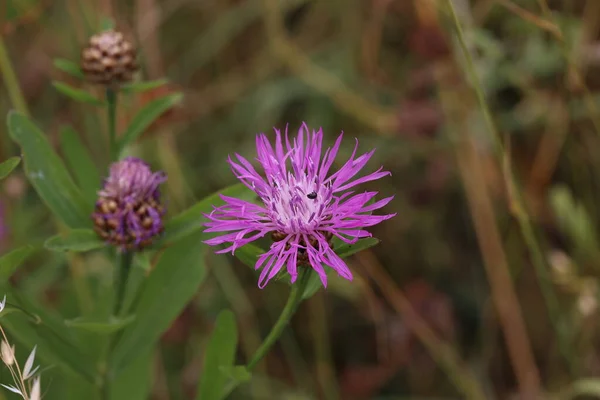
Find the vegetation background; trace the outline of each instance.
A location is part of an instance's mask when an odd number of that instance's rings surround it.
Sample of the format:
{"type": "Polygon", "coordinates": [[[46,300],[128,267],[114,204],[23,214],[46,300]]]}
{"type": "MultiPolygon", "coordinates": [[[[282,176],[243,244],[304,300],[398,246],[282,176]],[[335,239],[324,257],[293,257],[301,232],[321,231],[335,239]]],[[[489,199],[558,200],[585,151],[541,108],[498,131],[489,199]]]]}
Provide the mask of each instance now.
{"type": "MultiPolygon", "coordinates": [[[[253,157],[255,133],[288,127],[293,133],[304,120],[314,128],[322,127],[330,144],[342,129],[346,137],[339,161],[351,152],[356,137],[362,150],[378,148],[370,168],[384,165],[393,175],[368,186],[396,199],[385,210],[399,215],[372,230],[381,243],[348,259],[356,277],[352,283],[332,278],[329,287],[302,305],[285,334],[248,383],[233,392],[232,399],[401,399],[466,398],[537,398],[600,398],[600,333],[598,327],[600,156],[600,0],[259,0],[4,0],[0,6],[0,115],[16,108],[29,113],[58,148],[60,127],[70,123],[90,145],[104,126],[102,110],[73,102],[56,91],[50,81],[63,80],[93,91],[52,66],[55,58],[78,60],[81,48],[107,15],[138,45],[143,79],[167,78],[171,82],[152,91],[126,96],[118,111],[119,126],[125,126],[143,105],[170,92],[183,91],[182,105],[166,113],[145,132],[132,151],[168,172],[167,194],[169,213],[174,216],[198,199],[236,182],[225,161],[234,152],[253,157]],[[7,76],[7,62],[15,69],[20,88],[13,88],[7,76]]],[[[210,272],[197,295],[166,333],[151,357],[153,379],[145,383],[153,399],[193,399],[216,314],[226,306],[234,311],[241,338],[237,359],[246,360],[269,330],[286,299],[287,287],[275,284],[259,291],[254,272],[232,257],[207,253],[203,261],[210,272]]],[[[13,287],[72,317],[91,300],[83,282],[109,268],[103,260],[39,251],[12,276],[13,287]]],[[[58,227],[20,170],[3,181],[0,190],[0,254],[18,245],[44,242],[58,227]]],[[[18,154],[18,149],[2,128],[0,160],[18,154]]],[[[103,149],[92,146],[95,161],[99,163],[103,149]]],[[[49,394],[64,382],[49,383],[49,394]]]]}

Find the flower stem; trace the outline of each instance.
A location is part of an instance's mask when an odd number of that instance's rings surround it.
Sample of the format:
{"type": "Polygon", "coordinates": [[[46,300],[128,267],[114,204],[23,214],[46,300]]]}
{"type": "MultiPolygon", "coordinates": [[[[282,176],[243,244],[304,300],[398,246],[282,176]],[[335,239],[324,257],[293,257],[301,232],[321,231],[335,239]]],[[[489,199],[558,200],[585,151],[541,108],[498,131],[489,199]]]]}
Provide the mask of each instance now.
{"type": "Polygon", "coordinates": [[[125,295],[128,278],[132,263],[133,257],[133,253],[125,251],[118,254],[117,257],[117,267],[118,271],[116,271],[115,276],[116,301],[114,311],[114,316],[119,316],[123,310],[122,311],[122,307],[125,295]]]}
{"type": "Polygon", "coordinates": [[[0,34],[0,72],[7,90],[10,99],[13,106],[18,111],[26,115],[29,115],[29,111],[21,89],[15,72],[11,62],[4,42],[0,34]]]}
{"type": "Polygon", "coordinates": [[[117,91],[110,87],[106,87],[106,99],[108,111],[109,144],[110,158],[111,162],[117,160],[118,156],[118,147],[116,131],[116,119],[117,97],[118,94],[117,91]]]}
{"type": "Polygon", "coordinates": [[[262,359],[279,338],[302,300],[302,296],[306,287],[311,271],[309,268],[302,268],[299,275],[300,275],[297,283],[292,285],[290,293],[286,304],[276,323],[272,328],[268,335],[254,354],[254,355],[246,367],[249,370],[253,369],[262,359]]]}

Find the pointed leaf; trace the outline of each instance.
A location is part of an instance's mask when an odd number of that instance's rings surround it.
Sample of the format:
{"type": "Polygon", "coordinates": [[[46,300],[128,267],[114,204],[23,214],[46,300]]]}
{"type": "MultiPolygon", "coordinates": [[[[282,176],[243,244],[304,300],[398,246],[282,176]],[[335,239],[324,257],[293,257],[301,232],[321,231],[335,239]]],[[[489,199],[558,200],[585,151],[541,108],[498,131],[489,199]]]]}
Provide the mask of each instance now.
{"type": "MultiPolygon", "coordinates": [[[[379,243],[379,240],[375,238],[364,238],[366,239],[361,239],[353,245],[344,243],[338,247],[334,248],[336,252],[341,258],[345,258],[362,250],[372,247],[379,243]]],[[[322,287],[322,283],[317,273],[313,273],[309,276],[309,280],[304,291],[302,298],[307,299],[311,297],[322,287]]],[[[325,268],[328,275],[333,273],[334,270],[330,268],[325,268]]]]}
{"type": "Polygon", "coordinates": [[[14,393],[16,393],[20,395],[22,395],[21,391],[13,386],[9,385],[1,384],[0,385],[1,386],[5,388],[14,393]]]}
{"type": "Polygon", "coordinates": [[[6,282],[12,275],[19,266],[30,256],[36,251],[35,247],[31,245],[27,245],[16,249],[0,257],[0,282],[6,282]]]}
{"type": "Polygon", "coordinates": [[[220,369],[229,379],[221,394],[221,398],[224,399],[228,398],[229,394],[239,385],[250,380],[252,375],[245,366],[241,366],[237,366],[227,367],[221,367],[220,369]]]}
{"type": "Polygon", "coordinates": [[[84,252],[105,247],[106,243],[100,239],[94,231],[89,229],[75,229],[67,232],[66,234],[53,236],[45,241],[44,246],[47,250],[57,251],[63,251],[84,252]]]}
{"type": "Polygon", "coordinates": [[[69,320],[65,320],[65,325],[71,327],[88,331],[100,334],[112,334],[124,328],[135,320],[135,315],[131,315],[124,318],[119,318],[112,316],[110,316],[108,321],[102,320],[97,320],[81,317],[69,320]]]}
{"type": "Polygon", "coordinates": [[[165,232],[157,244],[159,246],[175,242],[189,235],[204,229],[202,224],[207,221],[203,214],[209,213],[213,208],[213,206],[218,206],[224,204],[219,195],[223,195],[238,198],[249,201],[256,197],[255,193],[244,185],[240,183],[228,187],[203,199],[194,205],[168,221],[165,225],[165,232]]]}
{"type": "Polygon", "coordinates": [[[61,159],[56,155],[47,139],[29,118],[17,112],[11,111],[8,116],[8,127],[11,138],[20,145],[23,155],[26,174],[38,194],[56,216],[72,228],[82,228],[91,226],[90,214],[92,210],[93,204],[87,204],[80,190],[75,184],[66,169],[61,159]]]}
{"type": "Polygon", "coordinates": [[[70,75],[80,79],[84,79],[84,75],[78,64],[70,60],[59,58],[53,60],[54,66],[58,69],[70,75]]]}
{"type": "Polygon", "coordinates": [[[0,164],[0,180],[5,178],[17,167],[21,160],[21,158],[16,156],[8,159],[0,164]]]}
{"type": "Polygon", "coordinates": [[[98,106],[104,106],[105,103],[90,93],[84,90],[72,87],[72,86],[63,82],[53,81],[52,84],[58,91],[68,97],[77,102],[90,104],[98,106]]]}
{"type": "Polygon", "coordinates": [[[234,314],[228,310],[224,310],[218,315],[215,327],[206,349],[204,361],[204,366],[200,380],[200,385],[196,397],[197,400],[220,400],[229,377],[225,374],[221,368],[230,368],[234,365],[237,346],[238,336],[237,328],[234,314]]]}
{"type": "Polygon", "coordinates": [[[244,264],[253,269],[254,269],[256,263],[260,255],[264,254],[265,250],[251,243],[245,245],[241,247],[235,251],[235,257],[239,260],[244,264]]]}
{"type": "Polygon", "coordinates": [[[149,352],[159,339],[196,293],[206,275],[204,260],[206,248],[201,242],[200,234],[189,237],[166,249],[145,283],[133,312],[137,316],[136,321],[124,331],[114,350],[113,356],[110,362],[110,372],[116,375],[129,361],[149,352]]]}
{"type": "Polygon", "coordinates": [[[155,89],[168,83],[169,81],[166,79],[160,79],[158,80],[142,82],[136,82],[123,85],[118,89],[121,91],[127,93],[138,93],[146,91],[155,89]]]}
{"type": "Polygon", "coordinates": [[[60,140],[62,153],[68,166],[73,173],[74,177],[86,198],[88,202],[93,203],[95,202],[98,190],[102,182],[98,171],[88,150],[81,140],[79,135],[71,126],[66,126],[61,129],[60,140]]]}
{"type": "Polygon", "coordinates": [[[23,375],[24,379],[28,379],[34,372],[35,374],[35,370],[32,371],[34,360],[35,362],[35,355],[37,346],[34,346],[34,347],[27,359],[25,364],[23,368],[23,375]]]}
{"type": "Polygon", "coordinates": [[[174,93],[150,102],[138,112],[123,135],[120,141],[120,149],[121,151],[127,146],[132,143],[159,117],[166,111],[183,100],[183,95],[180,93],[174,93]]]}

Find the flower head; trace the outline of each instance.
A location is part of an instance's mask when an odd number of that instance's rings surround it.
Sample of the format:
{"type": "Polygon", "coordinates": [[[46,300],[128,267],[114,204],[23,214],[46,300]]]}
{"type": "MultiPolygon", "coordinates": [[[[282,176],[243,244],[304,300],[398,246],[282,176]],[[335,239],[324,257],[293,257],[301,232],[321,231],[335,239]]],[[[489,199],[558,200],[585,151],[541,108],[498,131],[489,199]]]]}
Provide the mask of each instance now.
{"type": "Polygon", "coordinates": [[[237,161],[228,160],[236,177],[258,194],[263,204],[258,205],[242,200],[221,195],[226,205],[214,209],[207,217],[206,232],[228,232],[205,242],[211,245],[232,244],[218,253],[230,252],[269,233],[273,241],[269,250],[258,258],[255,268],[262,270],[259,280],[259,287],[264,287],[285,265],[293,283],[297,278],[299,266],[310,266],[317,272],[324,286],[328,283],[322,264],[334,269],[342,277],[351,281],[353,275],[346,264],[333,250],[331,241],[334,236],[347,243],[355,243],[358,239],[372,236],[364,228],[390,218],[396,214],[374,216],[371,212],[385,206],[393,197],[371,202],[378,192],[357,192],[349,190],[364,182],[376,180],[391,173],[381,169],[359,178],[355,177],[373,155],[374,150],[356,157],[358,141],[350,158],[336,173],[328,174],[339,149],[343,134],[338,137],[333,147],[322,153],[323,130],[309,132],[308,127],[304,123],[291,143],[286,132],[284,145],[281,133],[276,129],[276,139],[274,148],[263,133],[256,136],[257,159],[264,171],[264,178],[244,157],[235,154],[237,161]]]}
{"type": "Polygon", "coordinates": [[[112,30],[107,30],[94,35],[90,39],[86,47],[82,50],[81,57],[81,67],[87,80],[93,83],[111,86],[129,82],[138,68],[136,60],[136,51],[133,45],[129,41],[125,39],[123,33],[112,30]]]}
{"type": "Polygon", "coordinates": [[[103,189],[98,192],[99,197],[96,203],[96,209],[92,215],[97,233],[110,244],[117,246],[123,250],[139,250],[151,244],[153,238],[162,232],[163,227],[162,220],[164,209],[160,201],[159,185],[166,180],[166,176],[161,172],[152,172],[148,164],[138,158],[128,157],[111,165],[109,177],[105,180],[103,189]]]}

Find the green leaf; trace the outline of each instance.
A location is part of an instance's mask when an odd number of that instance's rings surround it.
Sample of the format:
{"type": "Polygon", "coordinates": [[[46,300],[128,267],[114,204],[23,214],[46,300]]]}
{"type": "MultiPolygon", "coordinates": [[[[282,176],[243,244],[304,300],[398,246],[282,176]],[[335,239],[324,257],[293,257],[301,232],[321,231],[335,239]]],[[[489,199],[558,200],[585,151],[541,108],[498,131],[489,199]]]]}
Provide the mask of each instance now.
{"type": "Polygon", "coordinates": [[[175,242],[187,236],[203,229],[203,224],[206,220],[204,214],[208,213],[212,210],[213,206],[218,206],[224,204],[220,197],[221,194],[227,196],[239,198],[245,200],[251,200],[256,196],[254,192],[241,183],[228,187],[218,192],[214,193],[203,199],[191,207],[168,221],[165,225],[165,232],[157,244],[159,246],[175,242]]]}
{"type": "Polygon", "coordinates": [[[153,352],[148,352],[148,354],[138,357],[123,370],[111,385],[111,399],[120,400],[145,400],[149,399],[153,381],[152,376],[153,364],[153,352]]]}
{"type": "Polygon", "coordinates": [[[0,164],[0,180],[6,178],[16,167],[20,163],[21,159],[22,158],[14,156],[8,159],[0,164]]]}
{"type": "Polygon", "coordinates": [[[577,255],[583,255],[590,260],[596,260],[600,252],[598,246],[599,240],[596,228],[592,222],[592,219],[582,203],[574,198],[569,188],[561,185],[556,185],[550,192],[550,204],[558,222],[559,226],[573,244],[575,249],[574,253],[577,255]]]}
{"type": "Polygon", "coordinates": [[[243,246],[236,250],[234,254],[236,258],[249,267],[254,269],[256,263],[260,255],[264,254],[265,250],[255,245],[250,243],[243,246]]]}
{"type": "Polygon", "coordinates": [[[166,111],[181,101],[184,96],[180,93],[175,93],[152,101],[142,108],[132,120],[129,126],[121,138],[119,150],[122,151],[127,146],[132,143],[161,115],[166,111]]]}
{"type": "Polygon", "coordinates": [[[81,252],[85,252],[105,247],[106,243],[100,239],[94,231],[89,229],[74,229],[65,234],[53,236],[45,241],[44,246],[47,250],[62,252],[66,251],[81,252]]]}
{"type": "Polygon", "coordinates": [[[159,339],[161,334],[166,330],[182,311],[195,294],[206,276],[204,261],[206,246],[201,245],[201,235],[193,235],[181,241],[164,251],[156,266],[145,283],[133,312],[137,317],[135,322],[126,328],[116,346],[109,364],[111,373],[118,376],[120,370],[134,359],[150,351],[159,339]]]}
{"type": "Polygon", "coordinates": [[[124,318],[117,318],[113,316],[109,317],[108,321],[104,320],[96,320],[84,317],[81,317],[69,320],[65,320],[65,326],[71,327],[88,331],[101,334],[112,334],[124,328],[135,320],[135,315],[131,315],[124,318]]]}
{"type": "Polygon", "coordinates": [[[58,69],[70,75],[80,79],[84,79],[84,75],[78,64],[70,60],[59,58],[53,60],[54,66],[58,69]]]}
{"type": "Polygon", "coordinates": [[[376,245],[380,243],[380,240],[376,238],[366,238],[358,240],[356,244],[350,244],[344,243],[340,246],[336,246],[335,251],[341,258],[345,258],[350,256],[363,250],[367,249],[376,245]]]}
{"type": "Polygon", "coordinates": [[[196,397],[197,400],[220,400],[225,386],[229,378],[221,368],[231,368],[235,361],[235,355],[237,347],[238,335],[236,323],[234,314],[228,310],[224,310],[217,317],[215,328],[210,339],[205,353],[204,366],[200,380],[200,385],[196,397]]]}
{"type": "Polygon", "coordinates": [[[241,384],[250,380],[252,375],[250,371],[244,366],[233,366],[231,367],[221,367],[220,369],[229,379],[227,384],[223,390],[220,398],[225,399],[230,395],[237,386],[241,384]]]}
{"type": "Polygon", "coordinates": [[[12,110],[8,115],[8,127],[11,138],[20,145],[23,155],[26,173],[29,180],[41,198],[56,216],[58,217],[71,228],[81,228],[88,227],[92,224],[89,216],[93,205],[86,203],[85,199],[78,187],[76,186],[60,158],[53,150],[46,137],[29,118],[12,110]]]}
{"type": "MultiPolygon", "coordinates": [[[[344,243],[335,249],[336,252],[342,259],[358,252],[374,246],[379,243],[379,240],[375,238],[364,238],[366,239],[361,239],[356,243],[352,245],[344,243]]],[[[322,287],[322,283],[317,273],[312,273],[309,277],[306,287],[302,296],[303,300],[311,297],[322,287]]],[[[328,275],[334,271],[330,268],[325,268],[328,275]]]]}
{"type": "Polygon", "coordinates": [[[90,203],[94,203],[96,199],[98,190],[101,183],[101,179],[98,171],[88,150],[81,140],[79,135],[71,126],[64,126],[60,132],[60,140],[62,152],[68,166],[73,173],[75,178],[86,198],[90,203]]]}
{"type": "Polygon", "coordinates": [[[66,327],[63,321],[42,307],[37,306],[21,293],[5,285],[0,291],[7,293],[9,299],[17,299],[17,304],[22,312],[2,315],[2,327],[8,331],[17,343],[17,347],[32,348],[37,345],[39,357],[42,365],[48,366],[53,365],[61,366],[67,371],[74,375],[78,375],[90,381],[94,380],[93,362],[82,351],[72,331],[66,327]]]}
{"type": "Polygon", "coordinates": [[[219,369],[229,378],[234,381],[238,383],[242,383],[251,380],[251,374],[246,367],[247,366],[242,366],[238,365],[238,366],[225,367],[221,366],[219,369]]]}
{"type": "Polygon", "coordinates": [[[75,88],[63,82],[56,81],[52,81],[52,85],[61,93],[65,95],[73,100],[77,102],[90,104],[98,106],[103,106],[106,104],[104,102],[93,95],[86,91],[81,89],[75,88]]]}
{"type": "Polygon", "coordinates": [[[0,281],[5,282],[9,279],[18,267],[30,256],[36,251],[35,247],[31,245],[27,245],[16,249],[0,257],[0,281]]]}
{"type": "Polygon", "coordinates": [[[142,82],[136,82],[127,84],[120,86],[119,90],[126,93],[138,93],[146,91],[155,89],[168,83],[169,81],[166,79],[158,79],[158,80],[142,82]]]}

